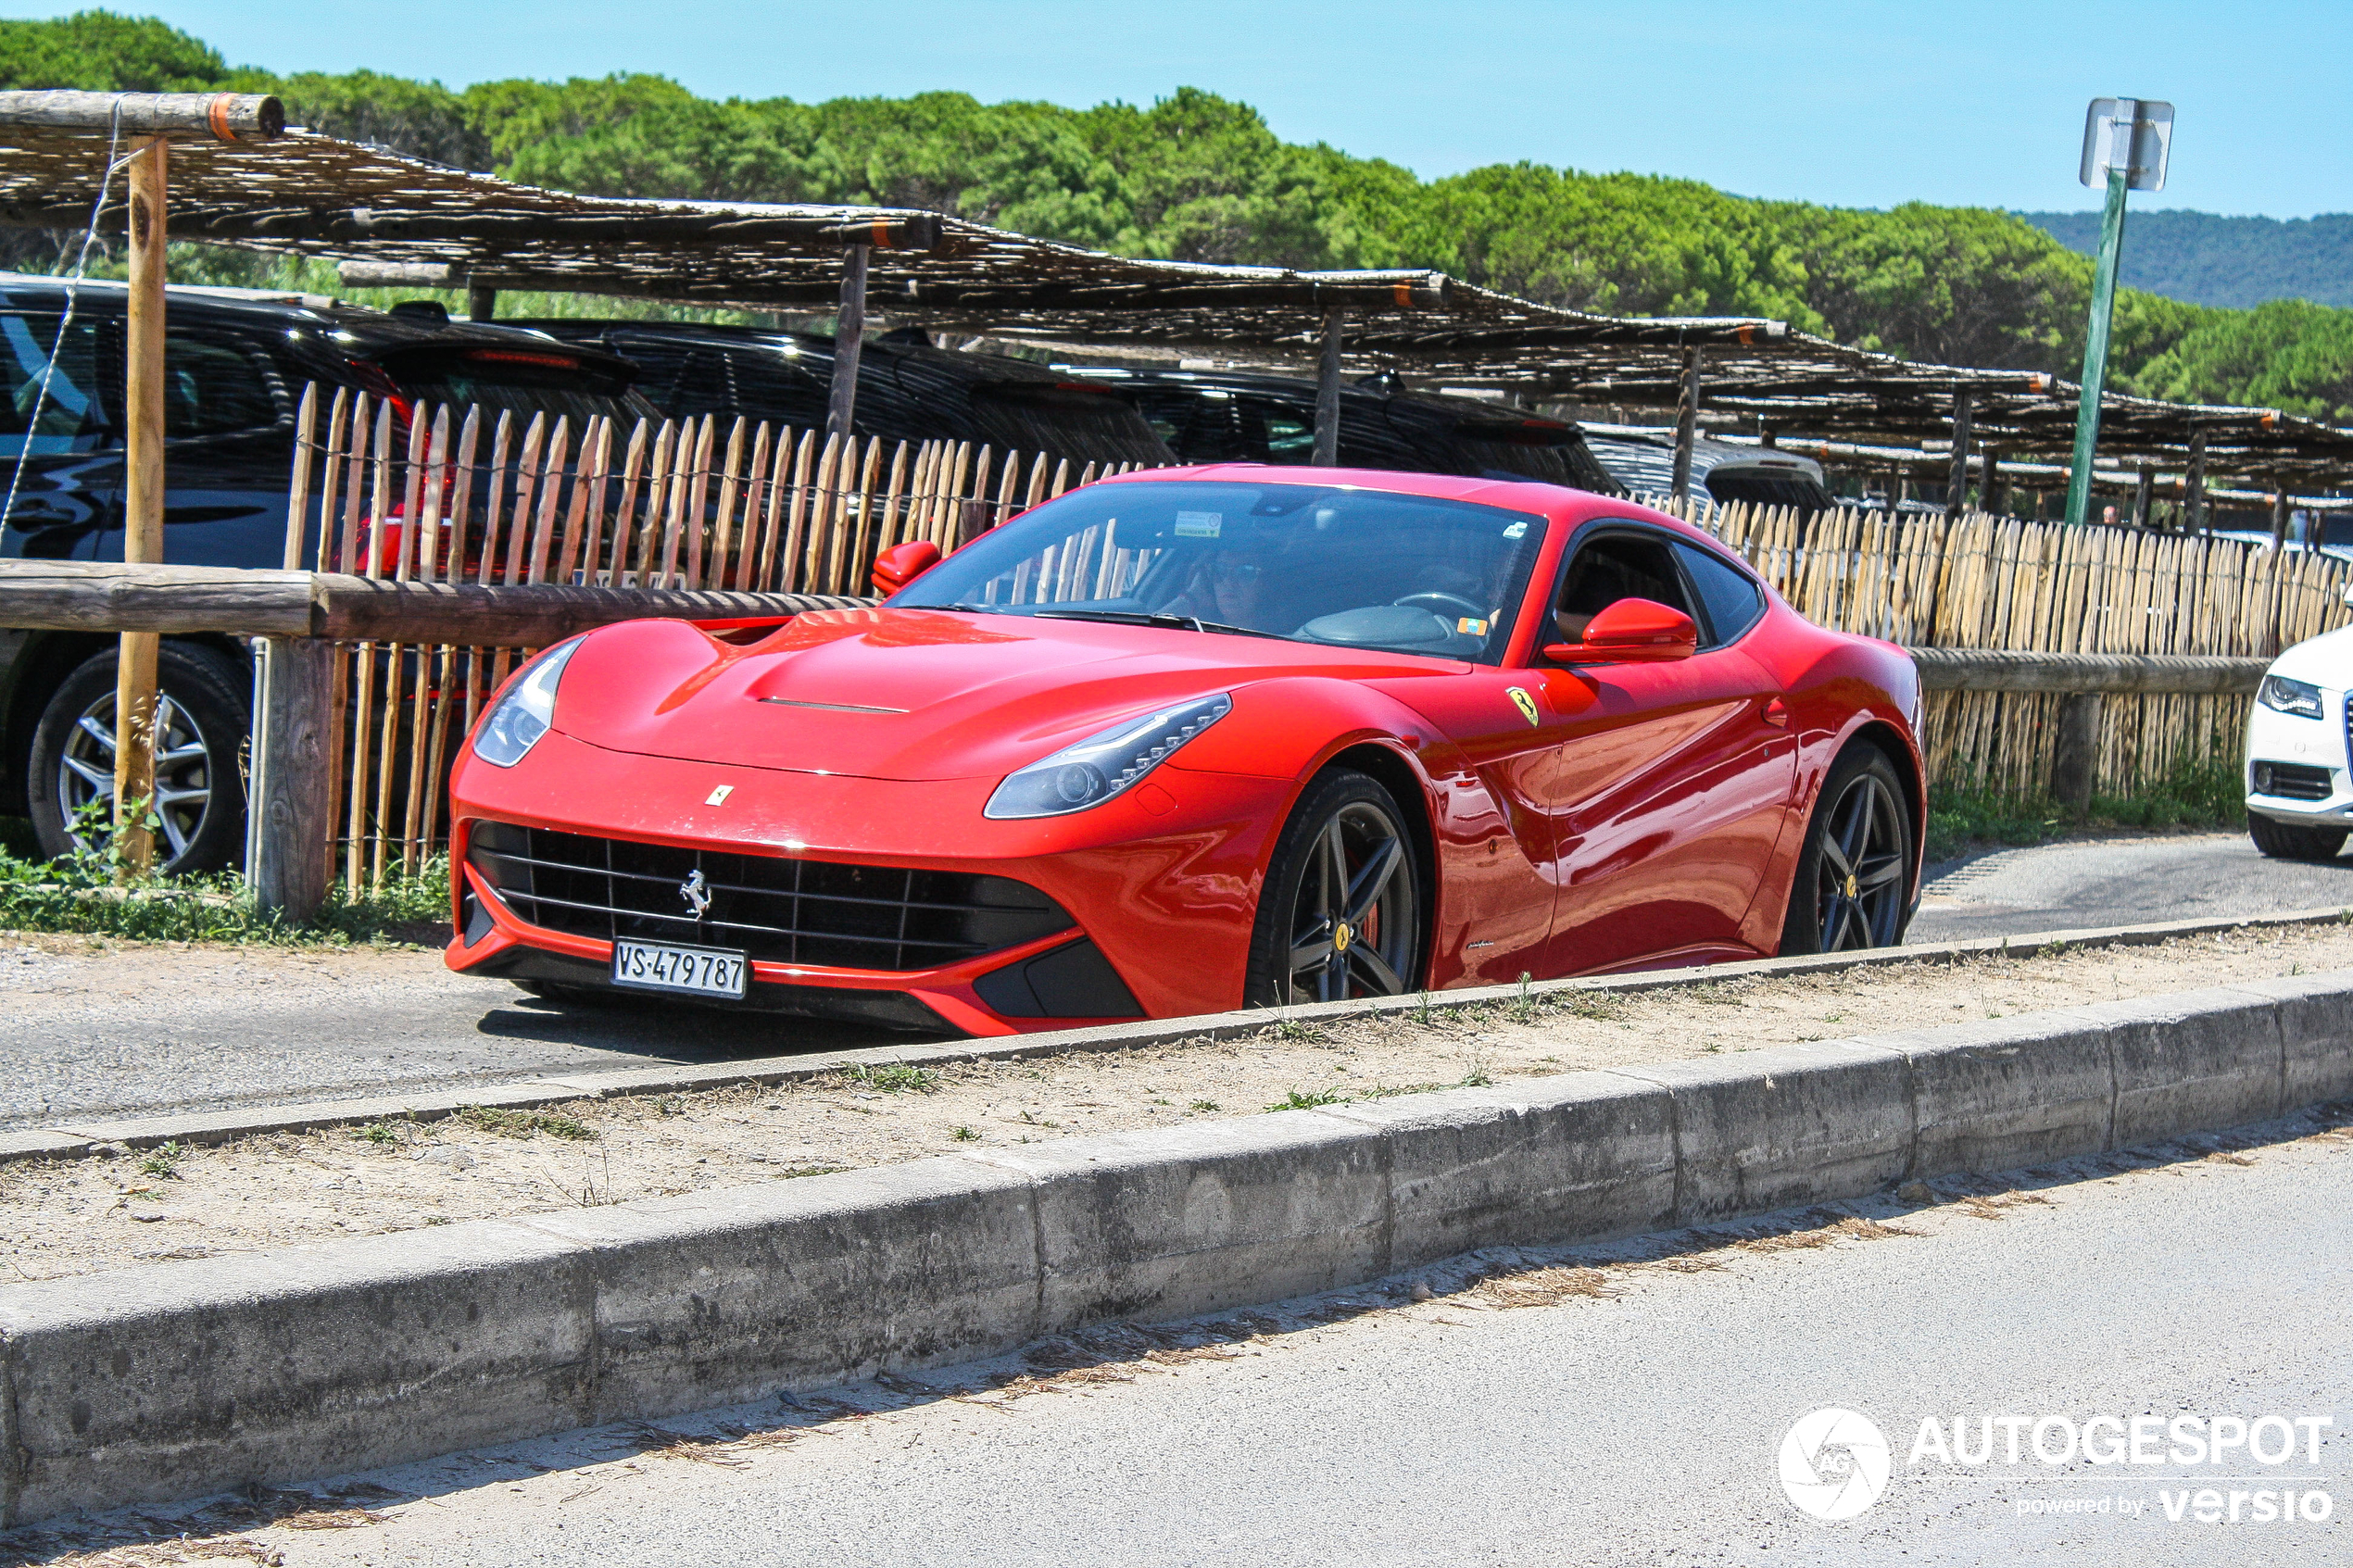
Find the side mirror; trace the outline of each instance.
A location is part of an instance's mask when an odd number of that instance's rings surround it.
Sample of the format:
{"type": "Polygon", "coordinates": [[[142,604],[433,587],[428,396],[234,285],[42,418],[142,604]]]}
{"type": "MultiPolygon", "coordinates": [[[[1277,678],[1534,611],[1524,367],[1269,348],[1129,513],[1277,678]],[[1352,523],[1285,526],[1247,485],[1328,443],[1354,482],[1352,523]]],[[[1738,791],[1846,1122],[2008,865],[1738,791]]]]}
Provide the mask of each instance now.
{"type": "Polygon", "coordinates": [[[1697,628],[1691,617],[1672,608],[1645,599],[1629,597],[1615,601],[1591,619],[1581,644],[1548,644],[1541,649],[1544,659],[1560,663],[1602,662],[1664,662],[1690,658],[1697,651],[1697,628]]]}
{"type": "Polygon", "coordinates": [[[875,559],[872,573],[873,585],[878,595],[886,597],[895,594],[935,566],[943,558],[937,544],[925,539],[900,544],[881,552],[875,559]]]}

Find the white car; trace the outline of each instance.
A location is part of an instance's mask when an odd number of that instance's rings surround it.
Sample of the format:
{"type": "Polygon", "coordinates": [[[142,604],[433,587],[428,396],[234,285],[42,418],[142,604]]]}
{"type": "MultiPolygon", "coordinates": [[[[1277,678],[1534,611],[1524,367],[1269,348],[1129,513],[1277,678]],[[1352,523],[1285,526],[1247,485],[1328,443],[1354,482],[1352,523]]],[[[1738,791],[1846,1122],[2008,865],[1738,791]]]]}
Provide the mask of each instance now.
{"type": "Polygon", "coordinates": [[[2345,627],[2291,646],[2272,664],[2259,689],[2248,724],[2246,781],[2249,834],[2265,856],[2311,860],[2335,857],[2353,826],[2353,765],[2349,765],[2348,689],[2353,689],[2353,627],[2345,627]]]}

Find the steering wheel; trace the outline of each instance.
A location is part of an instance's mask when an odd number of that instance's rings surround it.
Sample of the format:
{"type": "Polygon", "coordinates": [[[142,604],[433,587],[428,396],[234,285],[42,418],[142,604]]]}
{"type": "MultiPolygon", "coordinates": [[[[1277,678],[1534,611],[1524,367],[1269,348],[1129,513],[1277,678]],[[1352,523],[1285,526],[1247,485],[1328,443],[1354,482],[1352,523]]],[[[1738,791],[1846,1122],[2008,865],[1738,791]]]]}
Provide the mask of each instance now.
{"type": "MultiPolygon", "coordinates": [[[[1391,601],[1394,606],[1431,608],[1432,605],[1458,609],[1464,618],[1475,621],[1485,621],[1491,618],[1487,609],[1460,596],[1438,591],[1429,591],[1404,596],[1391,601]]],[[[1453,620],[1453,616],[1441,616],[1441,620],[1453,620]]]]}

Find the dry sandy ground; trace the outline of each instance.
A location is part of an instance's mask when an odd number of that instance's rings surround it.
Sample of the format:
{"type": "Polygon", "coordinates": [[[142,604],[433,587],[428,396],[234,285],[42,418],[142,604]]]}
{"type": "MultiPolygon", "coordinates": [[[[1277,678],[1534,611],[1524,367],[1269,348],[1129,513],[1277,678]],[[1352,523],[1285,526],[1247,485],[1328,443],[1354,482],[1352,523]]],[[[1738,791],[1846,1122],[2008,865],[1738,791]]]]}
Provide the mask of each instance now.
{"type": "Polygon", "coordinates": [[[1254,1038],[923,1070],[887,1067],[870,1076],[668,1097],[580,1102],[545,1113],[472,1112],[447,1120],[258,1137],[215,1148],[0,1166],[0,1254],[16,1278],[56,1277],[153,1261],[255,1250],[310,1240],[632,1199],[999,1146],[1317,1104],[1948,1022],[2281,975],[2353,968],[2353,926],[2341,924],[2186,938],[2164,945],[1867,969],[1806,978],[1735,980],[1627,997],[1579,993],[1540,1010],[1510,1007],[1398,1017],[1327,1031],[1280,1025],[1254,1038]]]}

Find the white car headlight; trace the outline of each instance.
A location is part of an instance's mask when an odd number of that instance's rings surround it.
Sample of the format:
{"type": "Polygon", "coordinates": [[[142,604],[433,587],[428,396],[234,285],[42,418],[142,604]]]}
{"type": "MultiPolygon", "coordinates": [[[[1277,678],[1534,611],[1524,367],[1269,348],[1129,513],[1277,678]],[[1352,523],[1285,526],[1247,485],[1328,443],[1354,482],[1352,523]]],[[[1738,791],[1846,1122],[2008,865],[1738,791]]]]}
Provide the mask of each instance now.
{"type": "Polygon", "coordinates": [[[2323,716],[2321,690],[2316,685],[2273,674],[2265,677],[2259,690],[2258,699],[2263,706],[2289,715],[2318,720],[2323,716]]]}
{"type": "Polygon", "coordinates": [[[515,766],[551,727],[558,685],[566,664],[583,639],[576,637],[546,651],[533,662],[484,719],[474,737],[473,750],[483,760],[500,767],[515,766]]]}
{"type": "Polygon", "coordinates": [[[1221,693],[1122,722],[1009,774],[991,796],[983,814],[990,819],[1029,819],[1073,813],[1105,802],[1132,786],[1176,749],[1232,709],[1231,696],[1221,693]]]}

